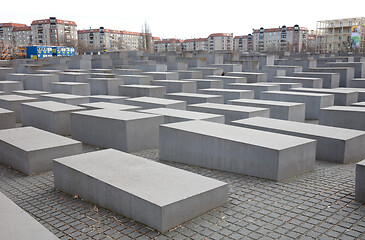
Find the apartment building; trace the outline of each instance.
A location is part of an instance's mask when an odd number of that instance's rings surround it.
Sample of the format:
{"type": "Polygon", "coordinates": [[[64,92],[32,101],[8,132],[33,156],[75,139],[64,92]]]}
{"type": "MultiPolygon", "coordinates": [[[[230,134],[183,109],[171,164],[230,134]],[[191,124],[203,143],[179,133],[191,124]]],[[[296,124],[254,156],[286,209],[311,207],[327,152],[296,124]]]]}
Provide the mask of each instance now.
{"type": "Polygon", "coordinates": [[[332,53],[352,51],[359,52],[365,52],[365,17],[357,17],[355,18],[350,18],[327,20],[317,21],[317,52],[322,53],[332,53]]]}
{"type": "Polygon", "coordinates": [[[171,39],[163,39],[158,41],[154,41],[154,51],[157,52],[181,52],[183,48],[183,43],[184,41],[179,39],[173,38],[169,38],[171,39]]]}
{"type": "Polygon", "coordinates": [[[253,31],[252,35],[253,39],[253,51],[263,52],[284,51],[297,52],[306,51],[307,42],[308,34],[308,29],[304,27],[299,27],[297,24],[292,27],[288,27],[284,26],[277,28],[273,28],[265,29],[262,27],[253,31]]]}
{"type": "Polygon", "coordinates": [[[98,28],[100,29],[96,29],[80,30],[78,32],[78,39],[83,40],[89,49],[96,49],[117,50],[132,50],[141,49],[143,44],[143,33],[124,31],[118,30],[106,29],[103,27],[98,28]]]}
{"type": "Polygon", "coordinates": [[[223,50],[233,50],[233,34],[227,33],[213,33],[208,36],[208,48],[210,51],[223,50]]]}
{"type": "Polygon", "coordinates": [[[13,33],[12,33],[14,41],[14,47],[23,47],[32,45],[33,40],[32,37],[32,30],[30,26],[25,26],[23,27],[18,27],[13,29],[13,33]]]}
{"type": "Polygon", "coordinates": [[[14,33],[14,31],[18,29],[22,29],[27,28],[27,25],[23,24],[15,23],[0,23],[0,46],[5,47],[5,46],[12,47],[17,46],[17,42],[15,37],[13,33],[14,33]]]}
{"type": "Polygon", "coordinates": [[[48,19],[38,20],[34,20],[31,24],[32,33],[33,37],[33,42],[32,40],[33,45],[58,46],[68,46],[75,45],[77,41],[77,24],[73,21],[64,20],[56,19],[55,17],[51,17],[48,19]]]}
{"type": "Polygon", "coordinates": [[[182,48],[183,51],[207,51],[208,49],[208,39],[206,38],[197,38],[195,39],[186,39],[183,41],[182,48]]]}

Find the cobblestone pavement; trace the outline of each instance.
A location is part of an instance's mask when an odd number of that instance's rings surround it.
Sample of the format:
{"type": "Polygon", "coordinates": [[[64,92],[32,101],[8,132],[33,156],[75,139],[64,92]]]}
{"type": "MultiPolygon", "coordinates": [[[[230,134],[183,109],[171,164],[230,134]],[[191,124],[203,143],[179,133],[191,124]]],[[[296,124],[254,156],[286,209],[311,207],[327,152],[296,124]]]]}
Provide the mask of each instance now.
{"type": "MultiPolygon", "coordinates": [[[[27,176],[0,164],[0,190],[8,197],[61,239],[213,239],[339,239],[365,239],[365,206],[358,202],[354,201],[355,164],[343,165],[325,162],[316,162],[315,171],[304,175],[281,182],[277,182],[236,174],[173,163],[163,162],[170,165],[229,183],[230,187],[229,203],[210,211],[163,234],[137,222],[54,189],[52,171],[32,176],[27,176]]],[[[158,160],[158,150],[152,150],[135,154],[154,160],[158,160]]],[[[84,150],[89,152],[97,149],[93,147],[85,145],[84,150]]]]}

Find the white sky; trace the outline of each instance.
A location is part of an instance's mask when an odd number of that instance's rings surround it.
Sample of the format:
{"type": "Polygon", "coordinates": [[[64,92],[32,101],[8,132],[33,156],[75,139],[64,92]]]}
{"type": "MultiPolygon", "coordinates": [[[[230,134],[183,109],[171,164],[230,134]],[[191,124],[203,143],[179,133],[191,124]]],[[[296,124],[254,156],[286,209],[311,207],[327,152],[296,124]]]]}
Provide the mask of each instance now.
{"type": "Polygon", "coordinates": [[[182,0],[178,1],[170,0],[126,0],[113,1],[109,0],[89,1],[66,0],[60,1],[39,1],[20,0],[16,1],[5,1],[1,3],[0,14],[0,22],[22,23],[30,25],[33,20],[44,19],[51,17],[57,17],[58,19],[75,21],[79,29],[99,28],[101,26],[110,29],[133,31],[140,32],[145,21],[149,24],[153,36],[164,38],[191,38],[206,37],[211,33],[232,33],[236,36],[252,33],[252,28],[256,29],[261,27],[268,28],[278,27],[283,25],[291,26],[295,24],[315,30],[317,20],[323,20],[365,16],[365,0],[340,1],[334,0],[330,1],[326,0],[294,0],[290,1],[286,0],[255,0],[251,1],[237,0],[199,0],[182,0]]]}

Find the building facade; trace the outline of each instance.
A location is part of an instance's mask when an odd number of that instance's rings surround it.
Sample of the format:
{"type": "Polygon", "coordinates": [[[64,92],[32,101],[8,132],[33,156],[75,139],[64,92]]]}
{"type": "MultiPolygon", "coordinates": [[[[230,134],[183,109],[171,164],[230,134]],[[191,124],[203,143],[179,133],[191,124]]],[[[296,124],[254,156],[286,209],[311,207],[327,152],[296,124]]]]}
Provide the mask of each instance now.
{"type": "Polygon", "coordinates": [[[174,38],[169,38],[171,39],[163,39],[158,41],[154,41],[154,51],[157,52],[181,52],[183,48],[183,40],[174,38]]]}
{"type": "Polygon", "coordinates": [[[48,19],[39,20],[35,20],[31,23],[32,37],[32,44],[35,45],[61,46],[71,46],[77,44],[77,26],[74,21],[62,20],[51,17],[48,19]]]}
{"type": "Polygon", "coordinates": [[[17,29],[19,29],[28,30],[28,26],[24,24],[12,23],[0,23],[0,46],[3,47],[7,46],[10,47],[14,47],[18,45],[16,34],[13,33],[17,31],[17,29]]]}
{"type": "Polygon", "coordinates": [[[253,51],[253,48],[254,44],[252,34],[248,34],[248,35],[239,36],[235,36],[233,39],[233,49],[236,51],[242,51],[246,52],[253,51]]]}
{"type": "Polygon", "coordinates": [[[227,33],[213,33],[208,36],[208,48],[210,51],[225,50],[233,50],[233,34],[227,33]]]}
{"type": "Polygon", "coordinates": [[[329,20],[317,21],[317,52],[322,53],[332,53],[352,51],[359,52],[365,52],[365,17],[360,17],[356,18],[350,18],[329,20]]]}
{"type": "Polygon", "coordinates": [[[196,39],[186,39],[183,41],[182,48],[183,51],[207,51],[208,49],[208,39],[206,38],[198,38],[196,39]]]}
{"type": "Polygon", "coordinates": [[[307,45],[308,33],[308,29],[304,27],[299,27],[298,25],[294,25],[296,26],[290,27],[283,26],[278,28],[272,28],[266,29],[262,28],[254,30],[252,36],[253,40],[252,41],[252,51],[265,52],[284,51],[297,52],[306,51],[307,45]]]}

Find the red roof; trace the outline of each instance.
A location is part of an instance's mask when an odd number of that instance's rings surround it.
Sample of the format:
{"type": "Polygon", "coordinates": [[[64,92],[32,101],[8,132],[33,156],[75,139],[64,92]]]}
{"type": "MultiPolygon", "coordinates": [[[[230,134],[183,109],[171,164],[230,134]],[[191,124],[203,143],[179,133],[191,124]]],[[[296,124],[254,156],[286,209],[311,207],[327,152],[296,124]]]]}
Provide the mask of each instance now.
{"type": "Polygon", "coordinates": [[[183,41],[185,42],[198,42],[207,41],[207,38],[198,38],[196,39],[187,39],[183,41]]]}
{"type": "Polygon", "coordinates": [[[0,23],[0,27],[24,27],[28,26],[26,24],[12,23],[0,23]]]}
{"type": "Polygon", "coordinates": [[[241,36],[235,36],[234,39],[247,39],[248,37],[248,35],[245,35],[241,36]]]}
{"type": "Polygon", "coordinates": [[[171,39],[164,39],[160,41],[156,41],[154,42],[155,44],[166,43],[183,43],[183,40],[173,38],[171,39]]]}
{"type": "Polygon", "coordinates": [[[21,27],[17,27],[13,29],[13,32],[20,31],[31,31],[31,27],[29,26],[25,26],[21,27]]]}
{"type": "MultiPolygon", "coordinates": [[[[70,25],[77,26],[77,24],[73,21],[64,20],[56,19],[56,23],[59,24],[70,25]]],[[[41,20],[34,20],[31,24],[31,25],[44,24],[48,24],[50,23],[50,19],[45,19],[41,20]]]]}
{"type": "Polygon", "coordinates": [[[159,37],[152,37],[153,40],[158,41],[162,39],[159,37]]]}
{"type": "Polygon", "coordinates": [[[229,33],[215,33],[211,34],[207,37],[217,37],[224,36],[233,37],[233,35],[229,33]]]}
{"type": "Polygon", "coordinates": [[[317,36],[318,35],[308,35],[308,40],[316,40],[317,36]]]}

